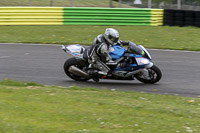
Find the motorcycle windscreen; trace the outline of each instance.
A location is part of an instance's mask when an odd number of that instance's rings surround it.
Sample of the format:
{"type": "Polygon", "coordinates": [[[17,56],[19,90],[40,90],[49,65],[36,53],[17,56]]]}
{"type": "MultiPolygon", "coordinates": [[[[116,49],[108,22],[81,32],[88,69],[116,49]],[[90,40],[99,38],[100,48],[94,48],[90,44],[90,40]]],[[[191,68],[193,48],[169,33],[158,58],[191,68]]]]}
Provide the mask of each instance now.
{"type": "Polygon", "coordinates": [[[119,59],[120,58],[124,55],[125,49],[119,45],[116,45],[112,46],[112,47],[109,53],[113,60],[119,59]]]}

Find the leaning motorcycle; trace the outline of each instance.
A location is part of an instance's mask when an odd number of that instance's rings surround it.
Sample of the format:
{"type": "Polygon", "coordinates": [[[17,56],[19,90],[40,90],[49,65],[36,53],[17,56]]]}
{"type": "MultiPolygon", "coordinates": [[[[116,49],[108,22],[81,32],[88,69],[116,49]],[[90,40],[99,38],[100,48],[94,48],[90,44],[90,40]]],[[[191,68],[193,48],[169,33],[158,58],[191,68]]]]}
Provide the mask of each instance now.
{"type": "MultiPolygon", "coordinates": [[[[157,82],[161,79],[162,75],[161,71],[160,70],[157,66],[152,63],[152,58],[148,51],[141,45],[137,45],[129,40],[128,44],[128,48],[124,48],[119,45],[115,45],[110,48],[109,53],[112,58],[114,62],[110,64],[105,64],[110,68],[111,72],[110,73],[106,75],[101,72],[102,71],[97,71],[97,75],[94,76],[96,76],[100,79],[104,79],[125,80],[134,80],[135,78],[140,81],[144,83],[153,84],[157,82]]],[[[75,44],[71,45],[63,45],[62,48],[65,52],[70,54],[74,57],[68,58],[64,64],[64,70],[66,74],[67,75],[72,79],[78,81],[86,81],[92,78],[93,77],[89,74],[89,70],[94,69],[93,65],[89,63],[87,59],[85,59],[83,55],[86,50],[87,49],[78,44],[75,44]]]]}

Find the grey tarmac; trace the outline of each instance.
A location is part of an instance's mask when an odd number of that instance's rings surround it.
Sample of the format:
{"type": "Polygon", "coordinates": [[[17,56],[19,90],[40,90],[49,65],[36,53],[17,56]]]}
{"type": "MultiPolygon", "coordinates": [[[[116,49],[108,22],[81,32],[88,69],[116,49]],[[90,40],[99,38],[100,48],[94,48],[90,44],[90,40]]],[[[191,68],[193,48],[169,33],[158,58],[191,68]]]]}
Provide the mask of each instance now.
{"type": "Polygon", "coordinates": [[[61,45],[35,44],[6,44],[2,43],[0,46],[0,80],[7,79],[11,79],[21,81],[31,81],[41,83],[47,85],[65,86],[69,86],[76,85],[82,87],[93,87],[101,89],[108,89],[124,91],[134,91],[148,93],[154,93],[175,95],[192,97],[196,97],[200,96],[200,52],[181,51],[171,50],[163,50],[149,49],[149,51],[152,56],[154,64],[158,66],[161,70],[163,75],[161,81],[156,84],[144,84],[136,80],[125,81],[115,80],[102,80],[98,83],[94,82],[91,79],[87,82],[80,82],[74,81],[65,75],[63,68],[63,65],[67,58],[72,57],[61,50],[61,45]]]}

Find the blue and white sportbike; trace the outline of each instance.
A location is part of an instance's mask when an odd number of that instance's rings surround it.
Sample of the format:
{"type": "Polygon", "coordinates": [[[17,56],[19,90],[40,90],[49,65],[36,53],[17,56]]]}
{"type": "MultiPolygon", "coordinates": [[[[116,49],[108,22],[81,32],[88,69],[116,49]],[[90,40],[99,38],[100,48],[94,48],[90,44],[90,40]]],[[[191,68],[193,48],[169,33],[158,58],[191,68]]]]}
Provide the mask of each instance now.
{"type": "MultiPolygon", "coordinates": [[[[144,83],[154,84],[160,80],[162,76],[162,74],[159,68],[151,62],[152,58],[148,51],[142,46],[129,41],[128,43],[128,47],[124,48],[119,45],[115,45],[110,48],[109,53],[114,63],[108,64],[106,65],[110,68],[110,72],[106,75],[100,72],[95,75],[95,76],[100,79],[104,79],[125,80],[134,80],[135,78],[140,81],[144,83]]],[[[93,77],[89,74],[89,70],[94,69],[93,65],[89,64],[88,60],[84,58],[84,54],[85,48],[78,44],[74,44],[72,45],[63,45],[62,48],[64,51],[74,56],[66,60],[64,64],[64,70],[66,74],[67,75],[71,78],[77,81],[86,81],[92,78],[93,77]]]]}

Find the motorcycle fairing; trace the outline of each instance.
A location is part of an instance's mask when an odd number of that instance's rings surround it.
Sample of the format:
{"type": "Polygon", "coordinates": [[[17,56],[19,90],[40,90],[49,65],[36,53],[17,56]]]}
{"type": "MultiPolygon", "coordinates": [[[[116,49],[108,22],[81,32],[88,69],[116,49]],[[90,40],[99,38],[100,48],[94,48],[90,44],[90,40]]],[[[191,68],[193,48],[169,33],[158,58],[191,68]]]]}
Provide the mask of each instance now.
{"type": "Polygon", "coordinates": [[[128,65],[124,68],[122,68],[118,67],[113,69],[113,71],[133,71],[141,69],[144,69],[147,65],[151,63],[150,60],[149,60],[145,58],[141,56],[143,55],[131,54],[127,54],[129,55],[125,55],[133,58],[135,58],[136,62],[136,64],[126,64],[128,65]]]}
{"type": "Polygon", "coordinates": [[[123,68],[118,67],[113,69],[113,71],[133,71],[145,68],[145,65],[129,64],[127,67],[123,68]]]}
{"type": "Polygon", "coordinates": [[[139,58],[144,57],[142,55],[132,54],[126,54],[126,56],[130,57],[139,58]]]}
{"type": "Polygon", "coordinates": [[[81,57],[82,57],[83,53],[83,51],[86,49],[79,44],[71,44],[73,45],[69,45],[65,46],[63,45],[62,49],[66,52],[72,55],[72,56],[81,57]]]}
{"type": "Polygon", "coordinates": [[[113,60],[116,60],[120,58],[124,55],[125,51],[125,49],[119,45],[115,45],[111,47],[111,49],[109,53],[113,60]]]}

